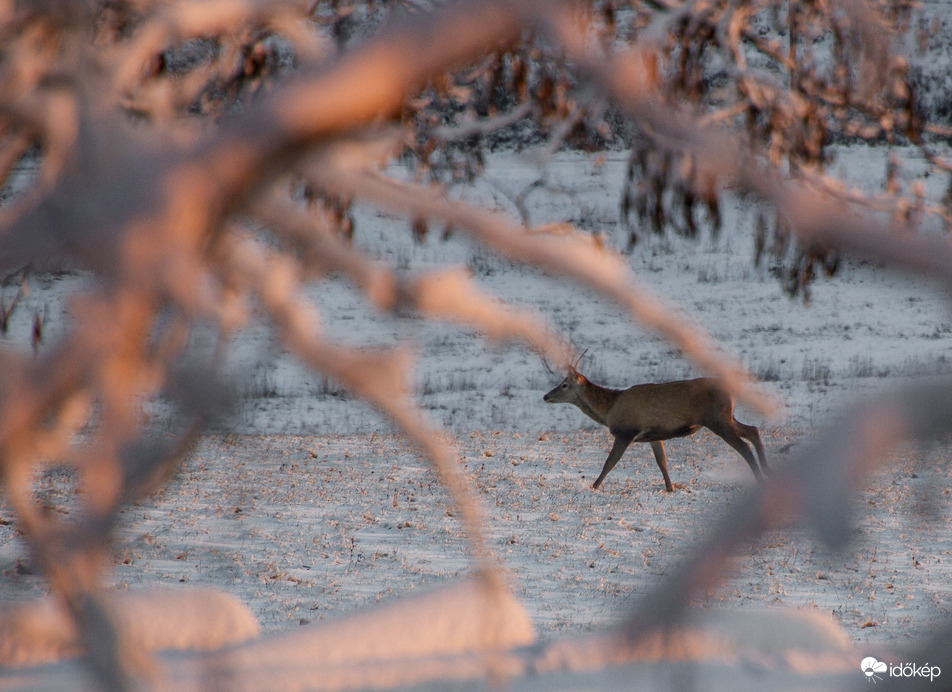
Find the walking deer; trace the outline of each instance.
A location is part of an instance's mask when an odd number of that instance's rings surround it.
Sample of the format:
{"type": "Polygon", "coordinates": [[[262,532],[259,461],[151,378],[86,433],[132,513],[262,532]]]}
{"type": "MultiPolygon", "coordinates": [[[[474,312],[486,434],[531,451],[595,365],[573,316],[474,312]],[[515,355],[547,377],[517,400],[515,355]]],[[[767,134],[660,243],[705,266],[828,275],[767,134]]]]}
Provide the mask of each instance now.
{"type": "Polygon", "coordinates": [[[674,490],[667,469],[664,440],[692,435],[705,426],[739,452],[759,481],[768,468],[758,428],[738,422],[733,416],[734,400],[714,378],[704,378],[655,384],[636,385],[624,390],[611,389],[594,384],[577,371],[577,362],[570,367],[568,376],[556,387],[544,395],[543,400],[549,403],[572,403],[596,422],[607,427],[614,437],[614,443],[600,474],[591,487],[596,490],[633,442],[649,442],[669,493],[674,490]],[[756,450],[758,463],[745,440],[749,440],[756,450]]]}

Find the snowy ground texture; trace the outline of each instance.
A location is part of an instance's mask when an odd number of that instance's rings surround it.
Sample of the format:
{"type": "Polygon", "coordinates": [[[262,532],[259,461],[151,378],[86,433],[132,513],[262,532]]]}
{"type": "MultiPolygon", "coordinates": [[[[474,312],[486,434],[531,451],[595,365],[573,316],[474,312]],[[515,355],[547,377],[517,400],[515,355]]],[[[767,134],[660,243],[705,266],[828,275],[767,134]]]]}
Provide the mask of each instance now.
{"type": "MultiPolygon", "coordinates": [[[[466,540],[433,474],[402,439],[388,435],[327,437],[238,437],[206,439],[183,474],[155,499],[127,510],[122,534],[125,539],[115,577],[121,587],[159,582],[225,586],[249,604],[266,631],[279,631],[459,577],[467,571],[466,540]]],[[[672,478],[687,487],[668,496],[647,446],[634,447],[597,493],[589,487],[610,445],[605,433],[562,434],[474,433],[460,439],[461,461],[490,511],[493,547],[509,571],[513,587],[540,632],[583,632],[617,623],[637,597],[666,576],[705,531],[754,480],[742,459],[711,433],[668,444],[672,478]]],[[[834,618],[858,642],[890,641],[915,636],[952,608],[952,538],[949,531],[948,487],[952,487],[943,454],[910,452],[897,457],[894,467],[871,483],[861,497],[853,543],[846,554],[829,554],[804,531],[775,531],[734,561],[734,576],[703,602],[736,606],[786,604],[813,609],[834,618]],[[922,492],[934,502],[923,514],[922,492]]],[[[771,452],[790,444],[790,430],[773,430],[763,440],[771,452]]]]}
{"type": "MultiPolygon", "coordinates": [[[[285,631],[421,588],[455,582],[468,572],[467,545],[454,509],[424,460],[371,410],[281,353],[264,326],[242,332],[227,357],[232,373],[253,373],[242,389],[242,405],[217,433],[202,440],[176,478],[153,498],[128,508],[121,520],[113,581],[119,589],[182,583],[225,590],[249,606],[267,634],[285,631]]],[[[521,345],[495,346],[451,327],[375,315],[344,282],[331,279],[312,288],[328,331],[357,346],[409,340],[418,347],[417,394],[431,418],[455,434],[460,462],[487,508],[493,545],[542,640],[601,629],[618,622],[636,599],[668,574],[754,479],[738,454],[708,432],[667,444],[672,480],[686,487],[667,495],[648,446],[634,445],[596,493],[589,488],[609,450],[611,438],[571,406],[548,406],[540,398],[558,379],[521,345]]],[[[908,379],[951,372],[952,321],[947,294],[918,280],[850,259],[838,276],[817,282],[809,306],[784,296],[769,266],[753,267],[752,213],[738,202],[728,205],[722,236],[697,242],[647,237],[630,257],[633,271],[659,294],[678,305],[787,400],[786,417],[771,422],[739,409],[737,418],[760,427],[769,458],[779,464],[795,446],[832,422],[837,407],[908,379]]],[[[859,648],[901,646],[926,632],[952,608],[952,547],[949,448],[905,448],[886,470],[863,483],[850,547],[832,555],[801,529],[776,530],[733,560],[729,579],[697,602],[740,610],[782,604],[816,612],[839,624],[859,648]]],[[[579,368],[595,381],[615,387],[695,376],[695,369],[666,343],[627,321],[617,310],[575,287],[492,256],[461,238],[415,246],[404,224],[363,208],[357,218],[357,243],[387,262],[413,271],[451,262],[470,266],[484,288],[513,303],[536,309],[588,353],[579,368]]],[[[567,220],[623,246],[617,208],[624,156],[591,157],[565,153],[544,168],[547,182],[562,192],[529,205],[533,224],[567,220]]],[[[541,173],[516,154],[492,156],[485,179],[460,194],[507,213],[515,212],[511,199],[541,173]]],[[[15,602],[43,591],[13,524],[0,522],[0,598],[15,602]]],[[[887,151],[863,148],[840,152],[840,163],[861,186],[874,187],[885,173],[887,151]]],[[[62,294],[83,278],[63,275],[35,287],[28,300],[48,307],[50,341],[65,322],[62,294]]],[[[70,488],[69,479],[52,472],[40,479],[39,492],[58,502],[70,488]]],[[[13,319],[32,319],[25,309],[13,319]]]]}

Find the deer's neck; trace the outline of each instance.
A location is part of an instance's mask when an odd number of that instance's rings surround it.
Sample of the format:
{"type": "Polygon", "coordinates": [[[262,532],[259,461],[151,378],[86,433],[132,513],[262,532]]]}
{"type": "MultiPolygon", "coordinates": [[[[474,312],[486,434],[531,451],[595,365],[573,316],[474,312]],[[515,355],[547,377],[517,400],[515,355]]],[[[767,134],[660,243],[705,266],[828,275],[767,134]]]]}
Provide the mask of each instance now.
{"type": "Polygon", "coordinates": [[[607,425],[608,415],[622,391],[599,386],[586,380],[582,389],[582,395],[577,406],[588,416],[601,425],[607,425]]]}

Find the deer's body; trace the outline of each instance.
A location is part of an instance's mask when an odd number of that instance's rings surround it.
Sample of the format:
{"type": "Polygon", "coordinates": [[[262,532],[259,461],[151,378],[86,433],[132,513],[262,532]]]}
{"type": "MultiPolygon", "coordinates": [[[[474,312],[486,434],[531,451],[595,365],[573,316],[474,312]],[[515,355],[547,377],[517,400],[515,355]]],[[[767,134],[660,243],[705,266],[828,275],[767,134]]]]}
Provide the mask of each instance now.
{"type": "Polygon", "coordinates": [[[607,427],[614,438],[613,447],[593,488],[597,489],[632,442],[650,442],[668,492],[674,489],[668,474],[663,440],[691,435],[706,426],[742,455],[758,480],[767,468],[764,451],[757,428],[740,423],[733,416],[734,401],[716,379],[704,378],[656,384],[636,385],[624,390],[611,389],[592,383],[573,368],[566,379],[542,398],[548,403],[572,403],[598,423],[607,427]],[[757,454],[755,458],[745,439],[753,444],[757,454]]]}

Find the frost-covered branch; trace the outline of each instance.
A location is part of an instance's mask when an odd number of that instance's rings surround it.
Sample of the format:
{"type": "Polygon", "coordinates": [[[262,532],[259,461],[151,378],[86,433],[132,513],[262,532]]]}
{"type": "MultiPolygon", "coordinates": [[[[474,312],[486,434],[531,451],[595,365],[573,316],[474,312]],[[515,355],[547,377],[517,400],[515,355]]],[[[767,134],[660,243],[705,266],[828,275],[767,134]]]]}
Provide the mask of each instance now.
{"type": "MultiPolygon", "coordinates": [[[[607,97],[638,130],[623,207],[663,228],[673,224],[667,205],[673,197],[688,211],[681,227],[696,233],[695,209],[706,210],[716,226],[723,187],[734,184],[767,200],[808,249],[866,253],[902,267],[947,277],[952,269],[952,250],[944,239],[896,234],[897,223],[867,213],[869,199],[847,196],[819,173],[834,122],[847,135],[919,142],[924,128],[901,64],[890,55],[878,3],[846,2],[842,11],[814,6],[787,20],[797,36],[787,50],[761,42],[754,49],[782,70],[810,64],[805,47],[827,30],[846,72],[787,74],[790,90],[754,71],[745,45],[761,6],[742,2],[636,3],[626,12],[628,48],[616,5],[478,0],[393,16],[378,34],[350,38],[343,18],[314,3],[262,1],[179,3],[70,1],[0,7],[0,175],[10,185],[19,166],[34,163],[38,175],[18,194],[6,189],[0,214],[0,276],[71,268],[88,274],[91,283],[71,304],[71,321],[61,339],[31,355],[3,351],[0,397],[0,474],[5,495],[36,562],[77,623],[100,687],[120,690],[151,669],[148,659],[125,650],[102,595],[119,508],[167,479],[206,423],[227,405],[216,367],[207,357],[186,372],[193,331],[210,325],[220,343],[260,316],[298,359],[375,405],[429,457],[463,516],[477,573],[498,593],[503,582],[491,553],[484,513],[451,453],[410,395],[411,351],[407,343],[355,352],[325,330],[302,289],[312,277],[343,273],[378,312],[412,311],[418,319],[455,322],[492,339],[518,340],[561,366],[569,362],[569,336],[554,333],[542,316],[501,304],[457,268],[409,275],[369,258],[337,235],[352,200],[364,200],[416,221],[438,221],[461,229],[499,255],[572,279],[620,304],[631,318],[659,332],[748,403],[768,414],[774,402],[755,391],[747,373],[673,306],[636,281],[624,259],[593,237],[562,225],[558,234],[529,230],[421,184],[478,171],[483,140],[529,119],[542,148],[605,141],[612,133],[598,104],[607,97]],[[56,465],[72,469],[78,509],[68,521],[43,508],[33,489],[37,470],[56,465]],[[276,191],[303,175],[327,213],[316,219],[276,191]],[[730,95],[710,90],[705,58],[715,50],[732,57],[730,95]],[[417,182],[399,182],[379,173],[379,165],[400,153],[410,161],[417,182]],[[142,404],[171,401],[174,434],[163,435],[142,404]]],[[[867,462],[902,434],[921,435],[918,405],[901,398],[860,414],[841,464],[830,441],[817,448],[821,471],[808,459],[778,475],[755,494],[659,598],[663,608],[691,592],[742,537],[789,512],[813,511],[868,470],[867,462]]],[[[926,387],[924,399],[940,419],[952,406],[941,392],[926,387]]],[[[945,207],[915,200],[903,207],[897,194],[894,218],[945,207]]],[[[820,531],[833,531],[842,516],[822,515],[820,531]]],[[[361,14],[370,24],[388,13],[374,5],[361,14]]]]}
{"type": "MultiPolygon", "coordinates": [[[[775,415],[777,403],[768,395],[753,388],[751,379],[744,368],[720,352],[703,329],[684,318],[676,308],[655,295],[632,275],[623,260],[591,237],[573,231],[556,235],[530,233],[495,214],[450,200],[430,190],[393,180],[374,173],[322,167],[311,171],[312,178],[327,187],[354,195],[359,194],[387,208],[397,210],[411,217],[429,218],[465,230],[481,243],[503,256],[573,278],[581,285],[594,289],[625,308],[633,319],[660,333],[680,348],[704,370],[722,377],[727,387],[746,403],[768,415],[775,415]]],[[[563,368],[571,362],[572,354],[568,351],[558,352],[553,361],[563,368]]]]}

